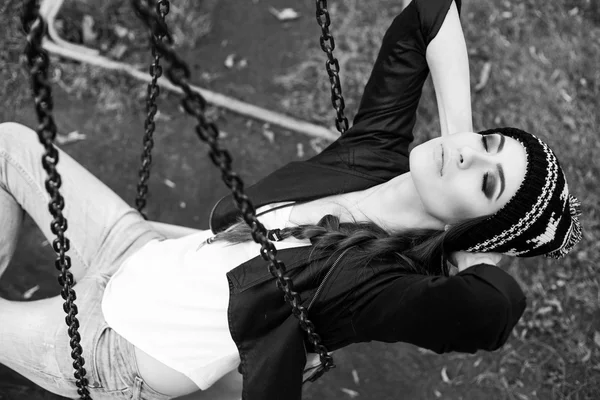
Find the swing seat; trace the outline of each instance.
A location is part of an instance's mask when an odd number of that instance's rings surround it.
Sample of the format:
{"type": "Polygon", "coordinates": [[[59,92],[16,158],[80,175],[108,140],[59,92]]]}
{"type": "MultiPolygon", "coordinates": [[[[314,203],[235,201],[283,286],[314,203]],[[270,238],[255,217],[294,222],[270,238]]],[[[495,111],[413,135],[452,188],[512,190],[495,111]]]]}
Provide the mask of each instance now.
{"type": "Polygon", "coordinates": [[[164,223],[155,221],[149,221],[153,228],[160,233],[165,237],[169,239],[174,239],[189,235],[195,233],[199,232],[200,230],[188,227],[171,224],[164,223]]]}

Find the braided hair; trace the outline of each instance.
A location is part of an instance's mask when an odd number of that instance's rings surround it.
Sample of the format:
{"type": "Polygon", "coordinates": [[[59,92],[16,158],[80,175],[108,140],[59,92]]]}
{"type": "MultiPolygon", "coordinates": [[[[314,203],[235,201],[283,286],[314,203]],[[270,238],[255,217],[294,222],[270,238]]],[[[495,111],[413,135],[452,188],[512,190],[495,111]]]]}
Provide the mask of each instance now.
{"type": "MultiPolygon", "coordinates": [[[[448,252],[457,250],[448,245],[471,228],[484,220],[487,216],[467,220],[452,226],[447,230],[423,229],[414,229],[397,233],[389,233],[372,222],[340,222],[339,217],[330,214],[325,216],[316,224],[308,224],[285,228],[278,231],[280,241],[292,237],[302,240],[310,239],[312,246],[309,260],[325,257],[331,261],[350,248],[354,250],[353,255],[345,260],[345,264],[351,263],[355,266],[366,266],[375,261],[396,263],[398,267],[408,272],[427,275],[449,275],[446,261],[448,252]]],[[[210,243],[218,241],[226,241],[232,244],[252,241],[251,229],[240,217],[238,221],[211,239],[210,243]]]]}

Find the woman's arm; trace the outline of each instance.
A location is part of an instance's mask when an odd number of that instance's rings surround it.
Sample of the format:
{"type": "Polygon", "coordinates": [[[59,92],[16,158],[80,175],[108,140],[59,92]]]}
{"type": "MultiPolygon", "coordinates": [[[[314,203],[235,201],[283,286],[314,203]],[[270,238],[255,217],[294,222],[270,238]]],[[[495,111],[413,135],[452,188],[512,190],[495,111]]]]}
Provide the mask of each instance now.
{"type": "Polygon", "coordinates": [[[445,353],[454,351],[472,353],[481,350],[493,351],[504,345],[524,311],[526,304],[525,296],[515,279],[501,269],[491,265],[479,264],[470,267],[451,277],[433,277],[414,274],[400,276],[392,282],[386,283],[370,302],[355,312],[352,322],[360,341],[406,342],[441,353],[445,353]]]}
{"type": "Polygon", "coordinates": [[[429,74],[429,69],[426,55],[428,47],[441,29],[449,10],[453,10],[453,19],[457,19],[461,5],[461,0],[413,0],[393,21],[385,34],[376,60],[362,96],[358,112],[355,117],[353,126],[343,135],[326,149],[310,160],[335,167],[350,168],[356,171],[386,179],[408,170],[409,147],[414,138],[413,131],[416,120],[416,114],[423,86],[429,74]]]}
{"type": "Polygon", "coordinates": [[[456,4],[453,3],[437,35],[431,42],[427,48],[426,55],[427,61],[434,84],[439,115],[441,132],[442,136],[454,133],[472,131],[472,121],[468,54],[456,4]]]}

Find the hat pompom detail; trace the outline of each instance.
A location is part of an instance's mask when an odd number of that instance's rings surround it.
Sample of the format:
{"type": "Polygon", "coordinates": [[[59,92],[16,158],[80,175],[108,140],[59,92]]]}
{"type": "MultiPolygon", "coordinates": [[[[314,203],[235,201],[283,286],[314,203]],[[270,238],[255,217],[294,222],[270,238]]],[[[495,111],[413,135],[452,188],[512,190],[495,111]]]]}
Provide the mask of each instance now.
{"type": "Polygon", "coordinates": [[[571,225],[564,244],[561,248],[546,254],[545,256],[549,258],[559,259],[567,255],[572,249],[582,238],[582,230],[579,218],[581,215],[581,203],[577,198],[570,194],[569,195],[569,210],[571,218],[571,225]]]}

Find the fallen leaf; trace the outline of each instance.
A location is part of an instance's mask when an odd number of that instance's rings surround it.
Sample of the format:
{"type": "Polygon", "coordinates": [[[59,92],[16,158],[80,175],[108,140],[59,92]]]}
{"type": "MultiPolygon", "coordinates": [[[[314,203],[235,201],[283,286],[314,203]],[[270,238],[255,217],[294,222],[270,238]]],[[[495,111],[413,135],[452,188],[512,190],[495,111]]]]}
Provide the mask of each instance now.
{"type": "Polygon", "coordinates": [[[158,109],[154,117],[155,122],[156,121],[169,121],[173,118],[167,114],[162,112],[159,110],[158,109]]]}
{"type": "Polygon", "coordinates": [[[86,139],[86,135],[84,134],[80,134],[77,130],[71,132],[66,135],[57,135],[55,141],[60,145],[61,145],[77,141],[85,140],[86,139]]]}
{"type": "Polygon", "coordinates": [[[353,369],[352,372],[353,380],[356,385],[359,385],[359,377],[357,372],[356,369],[353,369]]]}
{"type": "Polygon", "coordinates": [[[583,345],[583,351],[585,351],[585,353],[581,359],[582,364],[583,363],[588,363],[586,362],[590,360],[592,354],[592,350],[587,347],[588,346],[583,345]]]}
{"type": "Polygon", "coordinates": [[[536,313],[538,315],[544,315],[549,313],[552,311],[552,307],[548,306],[544,307],[542,307],[537,310],[536,313]]]}
{"type": "Polygon", "coordinates": [[[230,69],[233,68],[235,61],[235,54],[232,53],[227,56],[224,63],[225,67],[230,69]]]}
{"type": "Polygon", "coordinates": [[[552,299],[546,299],[545,302],[547,304],[552,305],[556,307],[559,313],[562,313],[563,311],[562,305],[560,301],[558,299],[554,298],[552,299]]]}
{"type": "Polygon", "coordinates": [[[340,388],[341,391],[347,394],[352,398],[358,397],[359,395],[359,393],[353,390],[345,388],[340,388]]]}
{"type": "Polygon", "coordinates": [[[93,31],[94,24],[94,20],[92,16],[88,15],[84,15],[82,22],[82,39],[84,44],[91,44],[95,42],[97,38],[97,33],[93,31]]]}
{"type": "Polygon", "coordinates": [[[440,391],[436,390],[434,390],[434,395],[438,398],[439,398],[443,395],[442,394],[440,391]]]}
{"type": "Polygon", "coordinates": [[[529,47],[529,52],[532,57],[538,60],[544,64],[548,65],[551,63],[550,62],[547,58],[542,52],[538,52],[534,45],[529,47]]]}
{"type": "Polygon", "coordinates": [[[248,63],[247,59],[243,58],[242,59],[238,59],[237,55],[233,53],[230,53],[226,58],[224,62],[225,67],[229,69],[236,67],[236,68],[241,69],[247,67],[248,63]]]}
{"type": "Polygon", "coordinates": [[[492,65],[492,63],[488,61],[489,62],[485,62],[482,68],[480,75],[479,81],[475,87],[474,90],[477,92],[483,89],[487,84],[490,76],[492,65]]]}
{"type": "Polygon", "coordinates": [[[269,10],[279,21],[286,21],[298,19],[301,15],[294,10],[295,9],[290,8],[286,8],[279,10],[273,7],[270,7],[269,10]]]}
{"type": "Polygon", "coordinates": [[[275,140],[274,135],[275,137],[274,132],[268,129],[263,129],[262,132],[263,136],[266,137],[268,141],[272,144],[274,144],[275,140]]]}
{"type": "Polygon", "coordinates": [[[304,156],[304,147],[302,143],[297,143],[297,157],[299,158],[303,158],[304,156]]]}
{"type": "Polygon", "coordinates": [[[573,100],[572,96],[569,95],[564,89],[560,89],[559,92],[559,93],[564,100],[568,103],[572,102],[573,100]]]}
{"type": "Polygon", "coordinates": [[[210,82],[214,80],[219,78],[222,74],[218,73],[216,73],[202,72],[200,75],[201,79],[205,81],[210,82]]]}
{"type": "Polygon", "coordinates": [[[176,184],[172,181],[168,179],[165,178],[164,181],[163,181],[165,185],[171,188],[175,188],[176,186],[176,184]]]}
{"type": "Polygon", "coordinates": [[[128,29],[122,26],[117,24],[113,28],[114,33],[120,38],[123,38],[128,35],[129,31],[128,29]]]}
{"type": "Polygon", "coordinates": [[[120,43],[119,43],[114,46],[111,49],[108,54],[112,58],[118,60],[120,60],[128,49],[128,46],[124,44],[120,43]]]}
{"type": "Polygon", "coordinates": [[[447,368],[448,367],[444,366],[441,371],[441,376],[444,383],[450,384],[451,382],[447,374],[447,368]]]}
{"type": "Polygon", "coordinates": [[[594,341],[597,346],[600,347],[600,332],[596,331],[595,330],[594,337],[594,341]]]}
{"type": "Polygon", "coordinates": [[[182,201],[181,203],[180,201],[180,205],[179,203],[180,208],[185,209],[186,207],[186,203],[182,201]]]}

